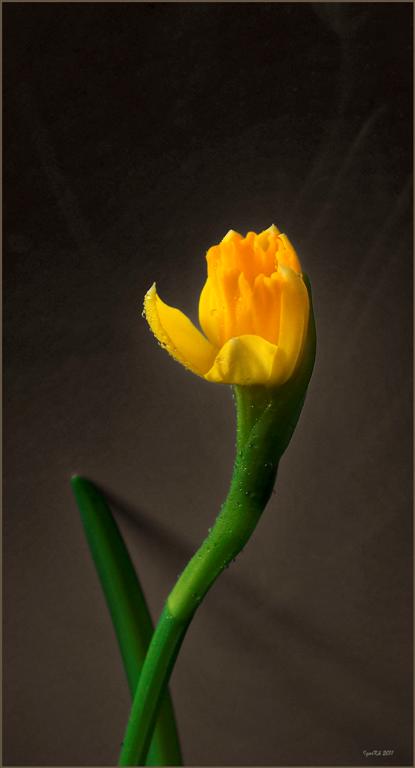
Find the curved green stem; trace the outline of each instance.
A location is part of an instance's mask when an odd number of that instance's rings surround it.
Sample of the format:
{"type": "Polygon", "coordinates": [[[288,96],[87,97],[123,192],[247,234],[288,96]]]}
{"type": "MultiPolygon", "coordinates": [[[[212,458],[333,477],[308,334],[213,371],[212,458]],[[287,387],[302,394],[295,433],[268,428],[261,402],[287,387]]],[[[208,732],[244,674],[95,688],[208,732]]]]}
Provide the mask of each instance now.
{"type": "Polygon", "coordinates": [[[129,722],[120,759],[120,765],[141,765],[147,750],[150,737],[157,714],[160,700],[169,678],[188,624],[182,622],[169,614],[167,607],[165,607],[156,628],[145,662],[134,699],[129,722]]]}
{"type": "MultiPolygon", "coordinates": [[[[236,393],[239,441],[245,447],[238,450],[230,491],[213,528],[181,575],[169,596],[152,640],[137,688],[120,758],[120,765],[141,765],[146,752],[160,697],[168,680],[187,628],[200,602],[223,569],[236,557],[250,537],[268,500],[273,487],[279,459],[270,460],[269,440],[275,438],[267,417],[262,416],[252,428],[243,415],[242,402],[245,394],[240,392],[236,393]]],[[[267,406],[264,411],[268,416],[267,406]]]]}
{"type": "MultiPolygon", "coordinates": [[[[123,539],[106,500],[94,485],[84,477],[74,476],[70,481],[80,512],[86,536],[111,616],[121,653],[131,695],[134,696],[141,670],[153,632],[153,624],[141,586],[123,539]]],[[[150,766],[180,766],[182,762],[172,703],[167,689],[165,689],[151,743],[148,752],[146,764],[150,766]]]]}

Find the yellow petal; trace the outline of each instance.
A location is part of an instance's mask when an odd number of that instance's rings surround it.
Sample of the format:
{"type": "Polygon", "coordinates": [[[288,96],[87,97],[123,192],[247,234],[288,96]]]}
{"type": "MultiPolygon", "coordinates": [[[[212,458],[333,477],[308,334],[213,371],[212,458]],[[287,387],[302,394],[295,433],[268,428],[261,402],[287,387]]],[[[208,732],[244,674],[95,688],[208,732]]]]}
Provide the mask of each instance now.
{"type": "Polygon", "coordinates": [[[301,271],[301,266],[296,252],[288,238],[285,234],[280,234],[278,238],[280,246],[278,249],[277,254],[278,263],[290,268],[300,275],[301,271]]]}
{"type": "Polygon", "coordinates": [[[236,231],[231,229],[227,233],[224,237],[223,237],[221,242],[226,242],[230,241],[230,242],[234,241],[238,241],[243,239],[242,235],[236,231]]]}
{"type": "Polygon", "coordinates": [[[273,223],[271,226],[257,235],[257,239],[258,239],[262,247],[266,250],[269,242],[270,236],[276,236],[280,235],[280,232],[276,226],[273,223]]]}
{"type": "Polygon", "coordinates": [[[199,301],[199,323],[204,333],[211,342],[219,348],[222,346],[221,338],[223,334],[223,310],[220,309],[217,292],[216,292],[211,278],[208,278],[202,290],[199,301]]]}
{"type": "Polygon", "coordinates": [[[219,383],[245,385],[260,384],[267,386],[275,385],[285,382],[289,375],[289,368],[283,351],[275,345],[256,335],[244,335],[228,340],[219,352],[210,370],[205,374],[205,378],[210,381],[219,383]]]}
{"type": "Polygon", "coordinates": [[[147,293],[144,300],[144,314],[152,331],[159,342],[173,358],[198,375],[203,376],[211,368],[218,350],[210,343],[181,311],[166,304],[157,295],[155,282],[147,293]]]}
{"type": "Polygon", "coordinates": [[[278,346],[283,350],[290,369],[289,376],[293,373],[301,353],[306,335],[309,310],[309,299],[307,289],[301,276],[289,268],[279,265],[278,273],[282,281],[281,300],[281,310],[278,342],[278,346]]]}

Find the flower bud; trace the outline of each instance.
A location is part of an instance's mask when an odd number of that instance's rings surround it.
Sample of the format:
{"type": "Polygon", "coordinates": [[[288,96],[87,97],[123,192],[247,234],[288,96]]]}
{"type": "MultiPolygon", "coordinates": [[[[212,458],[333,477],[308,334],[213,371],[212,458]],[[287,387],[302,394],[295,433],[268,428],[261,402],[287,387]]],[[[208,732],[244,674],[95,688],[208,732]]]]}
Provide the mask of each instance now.
{"type": "Polygon", "coordinates": [[[260,385],[273,388],[282,385],[291,378],[300,365],[308,329],[310,310],[310,300],[297,255],[288,238],[273,225],[259,234],[250,231],[245,237],[231,230],[218,245],[212,246],[207,253],[207,278],[199,299],[199,318],[202,334],[181,311],[166,304],[158,297],[155,283],[145,295],[144,314],[159,343],[179,362],[196,374],[212,382],[246,386],[260,385]]]}

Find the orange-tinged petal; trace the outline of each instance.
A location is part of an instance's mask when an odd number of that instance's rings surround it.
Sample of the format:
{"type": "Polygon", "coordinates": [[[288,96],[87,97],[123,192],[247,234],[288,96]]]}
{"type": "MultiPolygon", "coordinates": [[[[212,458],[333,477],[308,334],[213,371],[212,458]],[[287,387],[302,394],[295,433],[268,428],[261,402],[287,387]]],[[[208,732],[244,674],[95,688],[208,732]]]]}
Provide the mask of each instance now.
{"type": "Polygon", "coordinates": [[[235,322],[233,332],[230,336],[239,336],[256,333],[254,328],[255,314],[255,308],[253,298],[253,288],[243,272],[238,275],[237,299],[234,305],[234,310],[235,322]]]}
{"type": "Polygon", "coordinates": [[[159,342],[172,357],[196,374],[203,376],[209,371],[217,354],[217,349],[210,343],[181,311],[166,304],[157,295],[155,282],[147,293],[144,300],[144,313],[152,331],[159,342]]]}
{"type": "Polygon", "coordinates": [[[276,245],[278,237],[280,233],[277,227],[273,224],[268,228],[257,235],[256,242],[262,249],[264,251],[266,268],[264,271],[267,275],[274,270],[276,261],[275,257],[276,245]]]}
{"type": "Polygon", "coordinates": [[[278,273],[273,273],[270,278],[262,273],[256,277],[254,287],[254,332],[263,337],[272,343],[277,344],[279,333],[281,305],[281,294],[282,282],[278,273]]]}
{"type": "Polygon", "coordinates": [[[289,366],[281,349],[262,338],[254,335],[244,335],[228,340],[219,352],[210,370],[205,374],[205,378],[210,381],[219,383],[245,385],[262,384],[266,386],[272,386],[284,382],[289,376],[289,366]]]}

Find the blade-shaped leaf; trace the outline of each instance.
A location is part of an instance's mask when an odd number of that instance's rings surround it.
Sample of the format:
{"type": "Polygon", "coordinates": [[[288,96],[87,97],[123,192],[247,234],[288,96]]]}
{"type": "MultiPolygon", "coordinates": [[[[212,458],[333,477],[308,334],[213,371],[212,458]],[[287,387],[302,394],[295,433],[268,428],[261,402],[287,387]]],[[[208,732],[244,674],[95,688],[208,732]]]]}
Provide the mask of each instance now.
{"type": "MultiPolygon", "coordinates": [[[[135,692],[141,670],[153,632],[153,625],[144,595],[124,541],[110,509],[104,497],[92,483],[85,478],[76,475],[70,480],[79,509],[86,536],[111,616],[121,653],[131,695],[135,692]]],[[[182,761],[173,707],[169,693],[166,690],[154,731],[146,762],[150,766],[180,766],[182,761]]]]}

